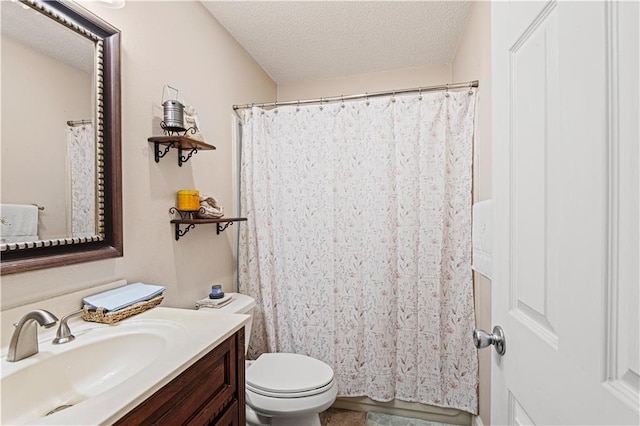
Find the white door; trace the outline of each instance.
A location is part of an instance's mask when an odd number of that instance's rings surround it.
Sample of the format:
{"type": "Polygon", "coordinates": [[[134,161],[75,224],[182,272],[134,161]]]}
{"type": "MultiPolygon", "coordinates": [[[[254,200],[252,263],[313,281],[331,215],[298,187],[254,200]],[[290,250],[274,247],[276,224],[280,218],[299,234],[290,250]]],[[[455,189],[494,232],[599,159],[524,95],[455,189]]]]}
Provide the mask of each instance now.
{"type": "Polygon", "coordinates": [[[494,246],[492,317],[506,335],[506,354],[492,356],[492,424],[581,425],[640,424],[639,405],[639,236],[638,64],[640,11],[638,2],[510,2],[492,3],[493,150],[494,246]]]}

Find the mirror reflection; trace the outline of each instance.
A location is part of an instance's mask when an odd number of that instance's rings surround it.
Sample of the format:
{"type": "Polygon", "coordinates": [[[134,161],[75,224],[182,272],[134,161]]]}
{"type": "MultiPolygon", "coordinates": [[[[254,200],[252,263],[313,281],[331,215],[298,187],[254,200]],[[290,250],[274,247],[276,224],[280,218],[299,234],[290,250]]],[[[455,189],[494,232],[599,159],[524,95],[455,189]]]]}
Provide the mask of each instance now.
{"type": "Polygon", "coordinates": [[[1,244],[46,240],[89,237],[97,235],[96,167],[95,100],[96,96],[95,45],[93,41],[22,3],[1,1],[1,74],[2,78],[1,179],[1,244]]]}

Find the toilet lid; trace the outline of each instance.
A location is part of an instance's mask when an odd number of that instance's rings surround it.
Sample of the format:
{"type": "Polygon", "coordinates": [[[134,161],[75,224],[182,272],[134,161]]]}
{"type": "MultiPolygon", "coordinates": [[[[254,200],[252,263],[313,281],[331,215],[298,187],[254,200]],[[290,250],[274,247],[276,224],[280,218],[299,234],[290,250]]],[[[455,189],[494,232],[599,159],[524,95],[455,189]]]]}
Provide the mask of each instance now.
{"type": "Polygon", "coordinates": [[[299,396],[307,396],[322,392],[333,382],[333,371],[331,367],[319,360],[304,355],[285,353],[268,353],[260,356],[246,371],[246,385],[247,389],[264,395],[288,397],[299,396]]]}

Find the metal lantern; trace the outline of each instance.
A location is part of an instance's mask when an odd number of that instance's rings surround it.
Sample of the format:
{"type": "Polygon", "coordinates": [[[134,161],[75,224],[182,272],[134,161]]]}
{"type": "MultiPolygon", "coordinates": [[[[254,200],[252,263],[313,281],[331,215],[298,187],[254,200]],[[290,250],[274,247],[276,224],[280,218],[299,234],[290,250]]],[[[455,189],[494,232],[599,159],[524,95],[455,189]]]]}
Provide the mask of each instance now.
{"type": "Polygon", "coordinates": [[[178,99],[179,90],[168,85],[164,85],[162,103],[164,116],[163,129],[173,132],[182,132],[186,130],[184,126],[184,106],[178,99]],[[165,93],[169,96],[169,90],[175,91],[175,98],[170,98],[165,101],[165,93]]]}

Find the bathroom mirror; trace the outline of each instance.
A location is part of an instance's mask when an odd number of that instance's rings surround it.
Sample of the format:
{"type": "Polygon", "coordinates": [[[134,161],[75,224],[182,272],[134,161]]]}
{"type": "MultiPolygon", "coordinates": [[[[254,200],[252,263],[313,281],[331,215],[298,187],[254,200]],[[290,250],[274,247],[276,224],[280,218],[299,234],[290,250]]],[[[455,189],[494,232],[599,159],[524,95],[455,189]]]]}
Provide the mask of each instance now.
{"type": "Polygon", "coordinates": [[[2,72],[2,154],[0,158],[2,178],[1,203],[0,266],[2,275],[101,259],[122,256],[120,78],[120,31],[74,2],[64,1],[19,0],[1,2],[2,72]]]}

